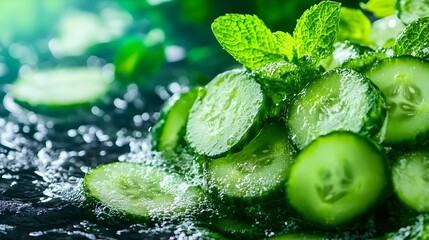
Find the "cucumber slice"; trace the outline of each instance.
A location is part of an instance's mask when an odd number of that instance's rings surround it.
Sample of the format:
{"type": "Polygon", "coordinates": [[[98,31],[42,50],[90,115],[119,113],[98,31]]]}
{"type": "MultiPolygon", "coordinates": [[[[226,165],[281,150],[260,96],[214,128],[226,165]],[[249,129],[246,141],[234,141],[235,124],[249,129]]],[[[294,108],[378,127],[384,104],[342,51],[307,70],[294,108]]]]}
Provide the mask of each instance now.
{"type": "Polygon", "coordinates": [[[429,62],[414,57],[406,56],[398,57],[381,60],[368,70],[365,74],[384,94],[387,101],[388,117],[385,136],[384,137],[383,143],[392,145],[401,144],[412,144],[419,141],[428,135],[429,131],[429,98],[425,95],[429,90],[429,81],[426,80],[429,75],[429,62]]]}
{"type": "Polygon", "coordinates": [[[394,191],[403,204],[419,212],[429,212],[429,151],[413,151],[402,155],[397,158],[392,168],[392,175],[394,191]]]}
{"type": "Polygon", "coordinates": [[[169,174],[159,169],[135,163],[118,162],[100,166],[92,170],[84,177],[83,188],[90,202],[92,201],[99,202],[106,206],[116,214],[129,219],[147,220],[168,218],[176,216],[180,216],[197,208],[203,196],[200,189],[189,184],[177,175],[169,174]]]}
{"type": "Polygon", "coordinates": [[[295,151],[292,144],[288,140],[286,128],[278,124],[267,124],[255,138],[239,152],[224,157],[209,161],[207,165],[206,175],[208,180],[208,185],[213,193],[221,200],[229,202],[246,203],[252,203],[270,198],[277,194],[281,197],[280,193],[287,178],[289,167],[295,156],[295,151]]]}
{"type": "Polygon", "coordinates": [[[291,168],[290,175],[286,187],[286,196],[290,205],[304,218],[311,222],[323,227],[335,227],[346,223],[365,213],[380,201],[389,185],[390,179],[386,156],[371,142],[365,138],[355,133],[338,131],[318,138],[300,152],[291,168]]]}
{"type": "Polygon", "coordinates": [[[429,0],[396,0],[396,8],[398,16],[405,24],[408,24],[421,17],[425,17],[429,16],[429,0]]]}
{"type": "Polygon", "coordinates": [[[380,91],[366,78],[360,74],[352,70],[346,69],[337,69],[328,72],[321,77],[307,86],[302,93],[298,95],[288,111],[287,123],[292,134],[292,138],[298,147],[302,149],[318,136],[323,135],[336,130],[345,130],[360,133],[364,135],[373,136],[379,131],[382,126],[386,113],[385,104],[385,100],[380,91]]]}
{"type": "Polygon", "coordinates": [[[263,239],[265,233],[263,229],[259,226],[255,224],[248,222],[244,220],[225,218],[220,219],[216,219],[211,225],[212,228],[217,231],[224,235],[233,239],[244,239],[242,240],[251,239],[263,239]]]}
{"type": "Polygon", "coordinates": [[[258,83],[247,75],[241,70],[231,70],[218,75],[210,83],[206,85],[205,92],[199,96],[192,107],[190,112],[186,130],[186,140],[192,148],[198,154],[213,157],[238,150],[246,143],[247,139],[251,139],[254,135],[261,127],[263,119],[265,115],[265,97],[258,83]]]}
{"type": "Polygon", "coordinates": [[[174,151],[180,142],[183,138],[185,134],[185,130],[186,124],[190,110],[197,97],[198,93],[198,87],[194,87],[188,92],[180,94],[173,95],[165,104],[156,123],[152,129],[152,147],[159,151],[174,151]]]}
{"type": "Polygon", "coordinates": [[[103,74],[100,68],[85,68],[62,68],[37,71],[18,79],[13,83],[11,91],[15,101],[24,106],[35,110],[50,109],[71,109],[77,107],[90,105],[104,97],[108,93],[110,79],[103,74]]]}

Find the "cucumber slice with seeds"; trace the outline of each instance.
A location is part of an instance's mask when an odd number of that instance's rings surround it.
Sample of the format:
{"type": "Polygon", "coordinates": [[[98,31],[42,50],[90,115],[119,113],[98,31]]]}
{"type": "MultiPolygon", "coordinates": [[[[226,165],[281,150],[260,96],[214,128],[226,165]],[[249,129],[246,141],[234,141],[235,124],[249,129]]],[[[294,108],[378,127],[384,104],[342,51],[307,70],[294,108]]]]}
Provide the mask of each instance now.
{"type": "Polygon", "coordinates": [[[256,201],[272,198],[276,195],[281,196],[281,192],[288,175],[289,167],[295,155],[295,150],[288,139],[286,128],[278,124],[267,124],[255,138],[239,152],[224,157],[209,161],[206,172],[208,183],[214,195],[224,201],[243,203],[253,203],[256,201]]]}
{"type": "Polygon", "coordinates": [[[340,131],[319,137],[298,154],[291,168],[290,175],[286,185],[286,197],[291,206],[308,221],[323,227],[337,227],[348,222],[365,213],[379,202],[390,185],[390,180],[387,157],[371,142],[358,134],[340,131]]]}
{"type": "Polygon", "coordinates": [[[110,80],[99,68],[85,68],[69,68],[37,71],[28,75],[19,78],[12,86],[11,90],[15,101],[24,106],[35,110],[62,109],[71,109],[82,106],[88,106],[101,99],[106,95],[109,89],[109,84],[110,80]]]}
{"type": "Polygon", "coordinates": [[[145,220],[169,218],[191,213],[196,209],[202,200],[203,195],[200,189],[189,184],[179,176],[170,174],[156,168],[150,167],[135,163],[118,162],[100,166],[90,171],[85,177],[83,184],[83,188],[89,200],[99,202],[108,207],[116,214],[123,217],[134,220],[145,220]]]}
{"type": "Polygon", "coordinates": [[[217,75],[210,83],[206,85],[205,92],[199,96],[192,107],[187,124],[186,133],[186,140],[192,148],[197,154],[204,155],[211,157],[220,156],[228,152],[233,152],[239,150],[246,141],[252,138],[257,131],[261,128],[266,109],[265,104],[265,97],[258,83],[247,75],[241,70],[233,70],[217,75]]]}
{"type": "Polygon", "coordinates": [[[165,104],[156,123],[152,129],[152,144],[153,148],[159,151],[174,151],[180,142],[183,138],[185,134],[185,129],[190,109],[197,98],[198,92],[199,87],[195,87],[188,92],[175,95],[170,98],[165,104]]]}
{"type": "Polygon", "coordinates": [[[289,127],[294,141],[299,148],[303,148],[319,136],[338,130],[345,130],[363,134],[363,135],[374,136],[382,127],[386,114],[385,100],[381,92],[366,78],[360,74],[352,70],[346,69],[337,69],[328,72],[318,79],[307,86],[302,93],[297,96],[288,111],[287,123],[289,127]]]}
{"type": "Polygon", "coordinates": [[[392,145],[407,144],[414,144],[429,135],[429,100],[426,94],[429,92],[429,82],[427,78],[429,75],[429,62],[410,56],[402,56],[393,58],[385,59],[376,63],[373,67],[368,70],[365,74],[385,95],[387,102],[387,108],[389,113],[383,143],[392,145]]]}
{"type": "Polygon", "coordinates": [[[396,159],[395,163],[392,168],[392,172],[393,186],[396,194],[403,204],[419,212],[429,212],[429,151],[414,151],[402,155],[396,159]]]}

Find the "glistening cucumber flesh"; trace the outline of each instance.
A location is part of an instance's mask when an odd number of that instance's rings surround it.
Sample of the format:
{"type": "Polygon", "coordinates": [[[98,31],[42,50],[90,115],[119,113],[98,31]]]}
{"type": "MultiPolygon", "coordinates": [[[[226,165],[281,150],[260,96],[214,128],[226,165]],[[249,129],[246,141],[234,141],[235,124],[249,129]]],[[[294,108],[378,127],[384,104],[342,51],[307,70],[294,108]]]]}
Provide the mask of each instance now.
{"type": "Polygon", "coordinates": [[[54,108],[65,109],[80,106],[89,105],[103,98],[107,93],[109,89],[110,79],[98,68],[87,68],[81,67],[79,68],[71,68],[46,70],[36,71],[28,75],[23,76],[13,83],[11,91],[15,101],[26,107],[35,108],[47,108],[45,109],[54,108]]]}
{"type": "Polygon", "coordinates": [[[290,205],[305,219],[314,224],[325,227],[337,227],[349,222],[365,213],[376,205],[385,194],[390,182],[389,170],[387,166],[387,158],[372,142],[361,136],[351,132],[340,131],[319,137],[298,154],[291,168],[290,175],[286,185],[286,197],[290,205]]]}
{"type": "Polygon", "coordinates": [[[100,166],[90,171],[84,178],[83,187],[89,202],[93,201],[98,202],[108,207],[115,213],[126,218],[144,220],[169,218],[187,213],[192,213],[197,207],[202,200],[203,195],[200,189],[189,184],[179,176],[168,173],[156,168],[150,167],[135,163],[118,162],[100,166]]]}
{"type": "Polygon", "coordinates": [[[152,129],[152,144],[153,148],[159,151],[174,151],[175,149],[183,138],[185,134],[185,129],[190,109],[195,101],[197,97],[198,93],[198,87],[193,87],[189,92],[178,94],[170,98],[165,104],[156,123],[152,129]]]}
{"type": "Polygon", "coordinates": [[[402,203],[418,212],[429,212],[429,151],[420,151],[416,150],[402,155],[397,158],[392,168],[392,175],[394,191],[402,203]]]}
{"type": "Polygon", "coordinates": [[[290,165],[295,156],[295,151],[287,136],[287,130],[283,125],[273,123],[267,124],[255,138],[239,152],[220,158],[213,160],[208,160],[206,173],[208,181],[208,185],[213,192],[215,196],[219,197],[224,201],[233,201],[239,204],[251,203],[260,200],[266,199],[278,194],[279,196],[287,177],[290,165]]]}
{"type": "Polygon", "coordinates": [[[196,100],[191,109],[186,129],[186,140],[194,151],[198,154],[213,157],[222,155],[226,153],[239,150],[243,144],[255,134],[261,127],[266,109],[265,102],[265,97],[259,84],[242,70],[231,70],[218,75],[207,85],[203,93],[196,100]]]}
{"type": "Polygon", "coordinates": [[[323,135],[336,130],[345,130],[363,134],[369,136],[373,136],[379,131],[383,124],[386,115],[385,100],[381,92],[366,78],[360,74],[352,70],[346,69],[336,69],[323,74],[320,78],[312,82],[296,97],[288,111],[287,122],[291,132],[292,138],[298,147],[302,149],[318,136],[323,135]]]}
{"type": "Polygon", "coordinates": [[[428,79],[429,73],[429,62],[410,56],[405,56],[401,57],[389,58],[378,62],[364,74],[384,93],[387,101],[388,117],[385,136],[383,143],[392,145],[407,144],[414,144],[429,134],[429,99],[425,97],[425,93],[429,92],[429,83],[428,79]]]}

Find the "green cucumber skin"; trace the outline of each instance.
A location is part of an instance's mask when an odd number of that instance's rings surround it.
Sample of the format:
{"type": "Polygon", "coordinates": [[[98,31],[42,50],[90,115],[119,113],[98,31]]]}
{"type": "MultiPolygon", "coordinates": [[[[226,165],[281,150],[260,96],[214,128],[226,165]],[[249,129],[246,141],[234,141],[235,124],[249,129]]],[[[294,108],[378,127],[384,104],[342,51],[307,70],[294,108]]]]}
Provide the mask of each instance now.
{"type": "Polygon", "coordinates": [[[257,225],[251,223],[244,220],[233,218],[224,218],[220,219],[216,219],[210,226],[214,230],[224,235],[233,239],[241,240],[254,239],[262,239],[265,235],[264,229],[262,229],[257,225]]]}
{"type": "MultiPolygon", "coordinates": [[[[383,179],[386,179],[385,186],[383,190],[379,195],[377,201],[371,206],[361,213],[356,215],[355,217],[339,224],[335,225],[329,225],[314,221],[310,219],[304,218],[305,221],[301,222],[303,225],[312,229],[318,229],[324,231],[335,231],[340,230],[355,229],[359,228],[361,223],[365,223],[368,219],[368,218],[373,216],[373,212],[377,210],[379,206],[385,202],[388,198],[392,196],[392,192],[391,169],[390,162],[383,148],[376,142],[372,139],[352,132],[344,131],[335,131],[319,137],[326,137],[345,134],[353,134],[359,138],[367,141],[373,152],[378,153],[383,160],[384,158],[383,164],[385,169],[383,179]]],[[[287,190],[288,186],[288,182],[286,182],[284,187],[286,188],[285,195],[286,206],[291,214],[299,218],[303,219],[301,213],[296,209],[292,206],[290,197],[288,195],[287,190]]],[[[290,168],[292,170],[297,163],[297,157],[290,168]]]]}
{"type": "MultiPolygon", "coordinates": [[[[102,106],[105,104],[104,100],[109,96],[109,92],[106,92],[105,94],[98,97],[89,102],[84,102],[66,105],[54,105],[52,104],[48,105],[32,104],[28,102],[19,100],[15,98],[13,98],[14,103],[18,104],[22,108],[35,113],[41,115],[54,118],[63,118],[70,117],[74,118],[78,115],[90,113],[90,109],[94,106],[102,106]]],[[[78,120],[77,118],[72,121],[78,120]]]]}
{"type": "MultiPolygon", "coordinates": [[[[191,118],[194,113],[199,111],[198,106],[199,108],[204,101],[204,98],[206,95],[207,88],[217,84],[217,82],[213,82],[225,74],[243,74],[248,78],[250,77],[244,70],[238,69],[233,70],[222,73],[216,77],[204,87],[203,87],[194,103],[190,111],[188,122],[186,127],[186,131],[185,140],[193,153],[204,157],[211,158],[217,158],[225,156],[229,154],[237,152],[241,150],[262,128],[269,114],[270,106],[269,102],[265,93],[261,90],[261,106],[253,119],[251,119],[252,123],[248,126],[246,131],[241,133],[240,140],[226,150],[222,151],[217,151],[213,152],[206,149],[206,150],[197,149],[191,139],[189,132],[190,125],[189,123],[191,118]]],[[[255,81],[255,85],[257,83],[260,89],[262,87],[252,78],[249,79],[249,81],[255,81]]]]}
{"type": "Polygon", "coordinates": [[[191,107],[197,97],[199,89],[198,85],[187,92],[172,96],[165,104],[160,113],[159,117],[154,125],[151,130],[152,138],[151,144],[153,149],[159,151],[173,151],[180,145],[186,146],[184,138],[186,131],[186,124],[189,114],[189,109],[187,113],[185,113],[186,116],[184,122],[185,123],[181,128],[181,129],[177,134],[178,138],[176,143],[166,143],[162,141],[162,136],[165,130],[164,128],[167,120],[168,120],[170,114],[174,114],[170,112],[179,101],[185,101],[189,102],[191,107]]]}
{"type": "MultiPolygon", "coordinates": [[[[368,96],[367,111],[364,118],[362,120],[362,124],[359,131],[356,133],[375,139],[377,134],[379,133],[382,128],[384,123],[387,116],[386,99],[384,95],[377,86],[372,83],[368,78],[364,77],[365,84],[369,85],[368,86],[368,91],[367,92],[368,96]]],[[[300,94],[297,95],[294,100],[290,102],[286,114],[285,121],[287,126],[289,126],[288,120],[291,118],[292,110],[293,105],[295,101],[300,100],[301,96],[305,95],[307,89],[312,83],[317,81],[319,79],[315,79],[307,85],[300,94]]],[[[320,78],[326,77],[332,74],[340,73],[355,72],[354,70],[348,69],[335,69],[321,75],[320,78]]],[[[293,140],[295,137],[293,131],[289,131],[289,137],[293,140]]],[[[302,149],[304,146],[299,145],[294,139],[293,141],[298,149],[302,149]]],[[[342,129],[333,129],[332,131],[344,130],[342,129]]],[[[349,116],[352,118],[353,116],[349,116]]]]}
{"type": "Polygon", "coordinates": [[[15,99],[14,98],[14,102],[15,102],[24,108],[34,112],[49,115],[58,116],[59,113],[64,114],[75,114],[75,112],[89,109],[93,106],[102,104],[103,102],[102,100],[109,94],[107,93],[92,101],[88,102],[77,103],[64,106],[62,105],[43,105],[33,104],[15,99]]]}
{"type": "Polygon", "coordinates": [[[370,101],[369,108],[367,113],[367,117],[363,119],[363,125],[359,133],[363,135],[371,138],[375,138],[382,128],[383,125],[387,116],[386,98],[379,88],[375,85],[368,79],[370,90],[371,88],[370,95],[370,101]]]}

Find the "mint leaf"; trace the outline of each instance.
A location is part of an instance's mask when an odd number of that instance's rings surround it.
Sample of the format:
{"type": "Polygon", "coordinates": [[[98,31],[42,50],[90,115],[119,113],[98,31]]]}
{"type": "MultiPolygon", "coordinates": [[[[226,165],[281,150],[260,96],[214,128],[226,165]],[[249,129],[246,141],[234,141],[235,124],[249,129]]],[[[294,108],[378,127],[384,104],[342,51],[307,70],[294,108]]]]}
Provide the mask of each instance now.
{"type": "Polygon", "coordinates": [[[251,15],[231,14],[227,14],[216,19],[212,25],[212,30],[216,38],[223,48],[239,62],[249,69],[254,70],[273,62],[278,62],[283,60],[283,58],[278,52],[277,45],[278,41],[276,37],[257,16],[251,15]]]}
{"type": "Polygon", "coordinates": [[[340,3],[328,1],[324,1],[306,10],[304,13],[298,20],[293,35],[295,41],[298,59],[308,54],[315,59],[321,59],[332,53],[333,49],[333,44],[335,41],[339,29],[340,9],[340,3]]]}
{"type": "Polygon", "coordinates": [[[361,3],[360,5],[362,9],[364,9],[372,13],[375,17],[380,18],[386,17],[395,14],[395,0],[370,0],[365,4],[361,3]]]}
{"type": "Polygon", "coordinates": [[[423,58],[429,58],[429,17],[424,17],[426,18],[421,18],[409,24],[405,28],[395,41],[393,48],[395,55],[410,55],[423,58]]]}
{"type": "Polygon", "coordinates": [[[295,42],[292,36],[288,33],[278,31],[274,33],[274,34],[277,40],[277,51],[279,54],[287,57],[289,61],[292,61],[294,56],[294,42],[295,42]]]}
{"type": "Polygon", "coordinates": [[[370,21],[361,10],[344,7],[341,7],[339,27],[339,31],[338,40],[341,41],[349,40],[350,42],[364,44],[369,45],[370,43],[369,38],[371,30],[371,23],[370,21]]]}

